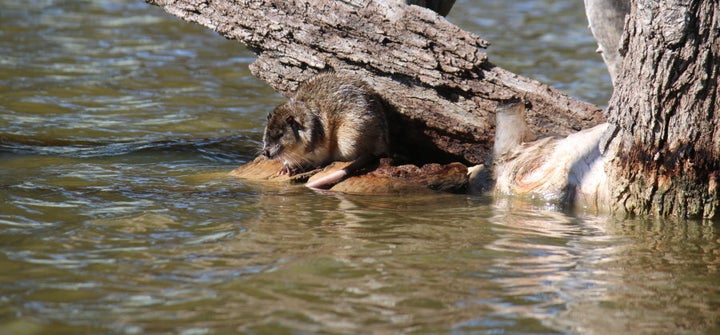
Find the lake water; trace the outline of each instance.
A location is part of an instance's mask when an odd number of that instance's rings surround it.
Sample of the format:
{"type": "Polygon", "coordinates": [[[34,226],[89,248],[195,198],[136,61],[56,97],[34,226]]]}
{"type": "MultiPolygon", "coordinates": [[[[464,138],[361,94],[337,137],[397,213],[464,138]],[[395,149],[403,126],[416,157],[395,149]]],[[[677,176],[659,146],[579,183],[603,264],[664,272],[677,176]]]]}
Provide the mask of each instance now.
{"type": "MultiPolygon", "coordinates": [[[[228,178],[224,174],[258,154],[265,114],[284,99],[246,70],[255,57],[241,45],[196,25],[182,22],[141,1],[117,0],[56,1],[48,0],[3,0],[0,15],[0,334],[470,334],[720,334],[720,226],[706,221],[619,220],[582,213],[564,213],[548,205],[505,199],[459,195],[387,197],[318,194],[298,186],[256,184],[228,178]]],[[[547,83],[601,106],[607,101],[611,87],[586,25],[581,1],[496,1],[458,1],[448,19],[491,41],[490,59],[500,66],[547,83]]]]}

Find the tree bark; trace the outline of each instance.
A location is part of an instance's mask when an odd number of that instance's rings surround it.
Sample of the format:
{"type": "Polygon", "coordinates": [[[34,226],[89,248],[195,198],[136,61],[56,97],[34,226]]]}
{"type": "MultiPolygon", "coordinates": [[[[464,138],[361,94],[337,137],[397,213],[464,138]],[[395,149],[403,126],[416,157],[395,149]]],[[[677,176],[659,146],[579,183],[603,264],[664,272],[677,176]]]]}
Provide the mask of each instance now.
{"type": "Polygon", "coordinates": [[[538,134],[568,134],[602,122],[605,118],[597,107],[570,97],[544,84],[509,72],[492,64],[482,50],[489,44],[476,35],[461,30],[434,12],[399,1],[337,0],[146,0],[183,19],[206,26],[229,38],[242,42],[258,54],[258,59],[250,67],[253,74],[284,94],[294,91],[299,83],[322,71],[339,71],[359,74],[380,93],[392,108],[389,117],[393,150],[407,156],[415,163],[457,161],[473,164],[484,162],[492,147],[495,120],[494,112],[498,104],[511,99],[525,100],[531,130],[538,134]]]}
{"type": "Polygon", "coordinates": [[[720,63],[720,6],[717,1],[700,1],[670,0],[666,1],[636,0],[633,4],[625,35],[620,48],[624,61],[619,70],[615,92],[609,104],[609,123],[613,125],[608,137],[606,156],[610,159],[606,168],[610,177],[613,209],[635,215],[650,215],[701,218],[717,218],[720,214],[720,120],[720,102],[718,98],[720,63]]]}

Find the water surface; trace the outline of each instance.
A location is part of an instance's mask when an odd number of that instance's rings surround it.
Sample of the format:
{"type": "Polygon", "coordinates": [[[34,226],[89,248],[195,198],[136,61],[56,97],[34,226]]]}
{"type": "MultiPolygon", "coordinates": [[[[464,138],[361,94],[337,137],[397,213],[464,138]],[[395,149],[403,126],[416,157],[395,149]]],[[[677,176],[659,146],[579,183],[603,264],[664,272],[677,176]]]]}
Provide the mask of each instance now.
{"type": "MultiPolygon", "coordinates": [[[[184,23],[140,1],[98,0],[76,1],[4,0],[0,16],[0,334],[202,334],[225,333],[274,334],[411,334],[712,334],[720,332],[720,235],[717,224],[696,221],[616,220],[585,213],[563,213],[551,205],[462,195],[389,197],[316,194],[301,187],[250,183],[225,177],[225,173],[257,155],[265,114],[283,99],[247,72],[254,55],[241,46],[201,27],[184,23]]],[[[581,1],[459,1],[448,19],[491,41],[490,58],[496,64],[560,88],[572,95],[603,106],[610,92],[609,80],[586,27],[581,1]]]]}

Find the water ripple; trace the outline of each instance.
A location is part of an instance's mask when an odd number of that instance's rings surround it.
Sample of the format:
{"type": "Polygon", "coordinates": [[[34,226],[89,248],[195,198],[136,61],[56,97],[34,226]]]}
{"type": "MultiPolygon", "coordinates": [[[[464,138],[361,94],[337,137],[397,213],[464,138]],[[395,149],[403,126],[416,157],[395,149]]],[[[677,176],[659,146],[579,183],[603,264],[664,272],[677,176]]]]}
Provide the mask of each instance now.
{"type": "Polygon", "coordinates": [[[141,140],[126,142],[106,143],[99,140],[78,140],[48,139],[8,134],[0,134],[0,152],[29,155],[53,155],[83,158],[125,155],[136,152],[157,151],[198,152],[208,157],[226,161],[230,160],[241,161],[254,156],[258,142],[243,135],[238,135],[220,138],[198,139],[173,139],[141,140]]]}

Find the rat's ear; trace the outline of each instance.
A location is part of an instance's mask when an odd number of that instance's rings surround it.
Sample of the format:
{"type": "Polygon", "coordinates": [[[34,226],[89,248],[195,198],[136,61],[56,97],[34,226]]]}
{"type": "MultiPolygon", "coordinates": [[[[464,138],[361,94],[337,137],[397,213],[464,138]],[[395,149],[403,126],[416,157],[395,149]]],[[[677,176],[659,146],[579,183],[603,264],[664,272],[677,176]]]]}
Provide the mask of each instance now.
{"type": "Polygon", "coordinates": [[[288,116],[286,119],[286,123],[295,131],[296,131],[302,128],[302,127],[298,121],[293,117],[295,116],[288,116]]]}

